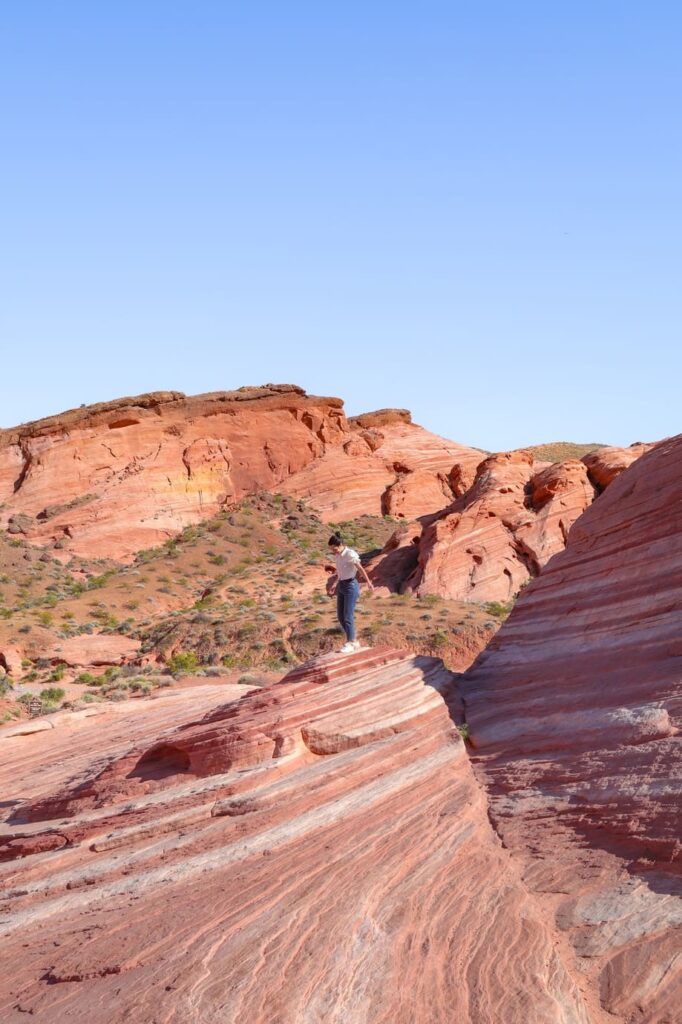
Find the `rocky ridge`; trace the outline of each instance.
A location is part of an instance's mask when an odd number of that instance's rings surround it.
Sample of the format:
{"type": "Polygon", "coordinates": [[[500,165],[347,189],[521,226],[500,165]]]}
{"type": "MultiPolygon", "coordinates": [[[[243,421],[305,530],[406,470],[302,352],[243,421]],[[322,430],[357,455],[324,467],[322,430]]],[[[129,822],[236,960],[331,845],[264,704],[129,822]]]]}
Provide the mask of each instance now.
{"type": "Polygon", "coordinates": [[[273,490],[305,501],[326,521],[348,520],[364,514],[397,517],[410,523],[412,551],[401,536],[390,542],[386,555],[400,547],[403,555],[376,566],[379,581],[391,589],[476,601],[509,601],[564,544],[572,523],[607,485],[650,446],[638,444],[629,449],[602,448],[552,465],[536,461],[531,450],[488,455],[437,436],[412,423],[408,410],[387,409],[347,418],[340,399],[309,396],[296,385],[268,385],[188,397],[179,392],[159,392],[90,406],[0,432],[0,522],[11,534],[44,546],[65,563],[74,556],[130,561],[136,552],[170,540],[189,525],[201,522],[252,493],[273,490]]]}
{"type": "MultiPolygon", "coordinates": [[[[329,518],[343,519],[365,512],[382,515],[382,493],[403,474],[425,466],[434,474],[447,472],[458,458],[478,462],[479,453],[440,439],[409,422],[409,413],[386,411],[348,422],[340,398],[315,398],[294,385],[270,385],[189,397],[177,392],[158,392],[84,408],[0,432],[0,523],[12,533],[55,549],[63,560],[75,555],[129,560],[136,551],[160,543],[249,493],[283,490],[302,498],[312,493],[314,506],[329,518]]],[[[441,507],[453,496],[440,490],[435,507],[441,507]]]]}

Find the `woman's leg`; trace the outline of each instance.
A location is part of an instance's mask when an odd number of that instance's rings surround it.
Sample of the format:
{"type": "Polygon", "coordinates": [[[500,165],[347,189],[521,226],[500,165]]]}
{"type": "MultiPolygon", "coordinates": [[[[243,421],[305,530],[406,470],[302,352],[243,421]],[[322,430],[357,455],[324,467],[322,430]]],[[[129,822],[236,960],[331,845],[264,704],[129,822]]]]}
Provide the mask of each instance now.
{"type": "Polygon", "coordinates": [[[356,633],[354,616],[355,608],[359,595],[360,589],[357,579],[353,579],[350,583],[346,594],[344,611],[345,617],[344,627],[347,637],[350,642],[354,642],[356,638],[356,633]]]}
{"type": "Polygon", "coordinates": [[[345,631],[347,640],[351,639],[348,634],[346,614],[346,606],[347,592],[340,581],[337,586],[337,616],[339,623],[345,631]]]}

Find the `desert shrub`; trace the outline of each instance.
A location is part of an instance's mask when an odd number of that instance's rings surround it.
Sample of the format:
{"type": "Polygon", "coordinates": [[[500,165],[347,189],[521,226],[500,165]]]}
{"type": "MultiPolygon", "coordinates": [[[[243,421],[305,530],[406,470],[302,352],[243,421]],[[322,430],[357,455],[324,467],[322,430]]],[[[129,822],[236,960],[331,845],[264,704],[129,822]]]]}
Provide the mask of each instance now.
{"type": "Polygon", "coordinates": [[[63,700],[65,693],[64,689],[60,687],[49,687],[40,691],[40,697],[42,701],[53,704],[56,704],[63,700]]]}
{"type": "Polygon", "coordinates": [[[115,571],[112,570],[103,574],[89,578],[87,585],[88,589],[99,589],[105,586],[105,585],[110,578],[115,575],[115,571]]]}
{"type": "Polygon", "coordinates": [[[446,646],[448,639],[447,634],[441,630],[436,630],[430,638],[431,646],[436,649],[441,649],[446,646]]]}
{"type": "Polygon", "coordinates": [[[197,669],[199,665],[199,660],[195,651],[187,651],[183,652],[178,652],[172,656],[168,662],[168,667],[173,674],[185,673],[189,673],[197,669]]]}
{"type": "Polygon", "coordinates": [[[38,620],[41,625],[47,628],[53,623],[53,616],[51,612],[46,610],[38,613],[38,620]]]}
{"type": "Polygon", "coordinates": [[[129,685],[130,690],[133,692],[145,695],[149,694],[152,689],[151,683],[142,679],[134,679],[129,685]]]}
{"type": "Polygon", "coordinates": [[[507,604],[500,602],[494,601],[486,603],[483,607],[487,613],[497,618],[503,620],[507,618],[511,611],[513,606],[511,602],[507,604]]]}

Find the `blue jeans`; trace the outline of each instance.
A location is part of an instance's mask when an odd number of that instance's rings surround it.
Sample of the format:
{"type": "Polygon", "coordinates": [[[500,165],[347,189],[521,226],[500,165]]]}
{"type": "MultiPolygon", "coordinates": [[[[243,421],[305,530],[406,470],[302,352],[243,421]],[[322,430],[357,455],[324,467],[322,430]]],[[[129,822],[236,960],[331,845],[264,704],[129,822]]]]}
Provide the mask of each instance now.
{"type": "Polygon", "coordinates": [[[355,579],[339,581],[337,587],[337,614],[338,620],[345,632],[348,641],[354,641],[356,637],[354,613],[360,591],[359,582],[355,579]]]}

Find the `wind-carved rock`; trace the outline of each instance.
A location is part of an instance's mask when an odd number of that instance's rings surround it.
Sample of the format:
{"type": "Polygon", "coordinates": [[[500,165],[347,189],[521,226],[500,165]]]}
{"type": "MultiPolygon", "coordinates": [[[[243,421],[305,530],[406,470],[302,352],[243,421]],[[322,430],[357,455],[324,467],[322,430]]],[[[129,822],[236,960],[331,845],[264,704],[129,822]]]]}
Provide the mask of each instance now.
{"type": "MultiPolygon", "coordinates": [[[[198,718],[180,692],[173,700],[176,728],[153,732],[163,702],[151,702],[129,722],[146,739],[122,750],[121,726],[100,718],[95,743],[81,730],[78,747],[64,744],[50,768],[54,778],[78,771],[78,779],[46,792],[36,801],[17,805],[2,843],[0,914],[5,971],[0,982],[0,1005],[9,1024],[28,1014],[110,1023],[113,1004],[120,1019],[213,1020],[293,1024],[306,1020],[337,1024],[441,1024],[446,1020],[475,1020],[477,1024],[589,1024],[591,1017],[570,957],[556,943],[556,927],[526,887],[489,824],[485,795],[476,782],[448,708],[454,680],[439,660],[383,649],[323,657],[294,670],[277,684],[224,705],[198,718]],[[100,759],[114,745],[106,766],[100,759]]],[[[12,758],[0,764],[3,793],[14,795],[12,758]]]]}
{"type": "Polygon", "coordinates": [[[559,894],[557,921],[571,942],[603,1010],[622,1020],[657,1024],[679,1018],[680,978],[679,956],[682,915],[682,733],[682,691],[680,625],[682,614],[682,436],[658,444],[615,479],[572,528],[566,549],[556,555],[524,593],[509,619],[462,681],[466,717],[480,777],[491,795],[491,817],[513,857],[526,865],[524,878],[537,893],[559,894]]]}
{"type": "Polygon", "coordinates": [[[455,600],[486,602],[509,602],[542,569],[553,555],[562,550],[573,525],[598,494],[584,461],[570,460],[548,466],[535,463],[530,452],[521,450],[489,456],[479,464],[472,479],[470,465],[452,467],[448,482],[454,499],[440,512],[420,516],[420,529],[412,536],[417,548],[412,564],[409,558],[396,559],[393,539],[373,565],[376,581],[392,588],[421,594],[436,594],[455,600]]]}
{"type": "Polygon", "coordinates": [[[289,384],[187,397],[178,392],[160,392],[84,408],[0,433],[0,524],[38,544],[57,545],[58,558],[66,560],[74,554],[128,560],[139,550],[169,539],[184,527],[214,514],[221,506],[261,490],[280,491],[306,499],[323,518],[343,519],[362,514],[415,516],[442,509],[453,499],[448,477],[455,463],[474,467],[481,453],[435,436],[415,425],[405,410],[384,410],[347,421],[340,398],[316,398],[289,384]]]}

